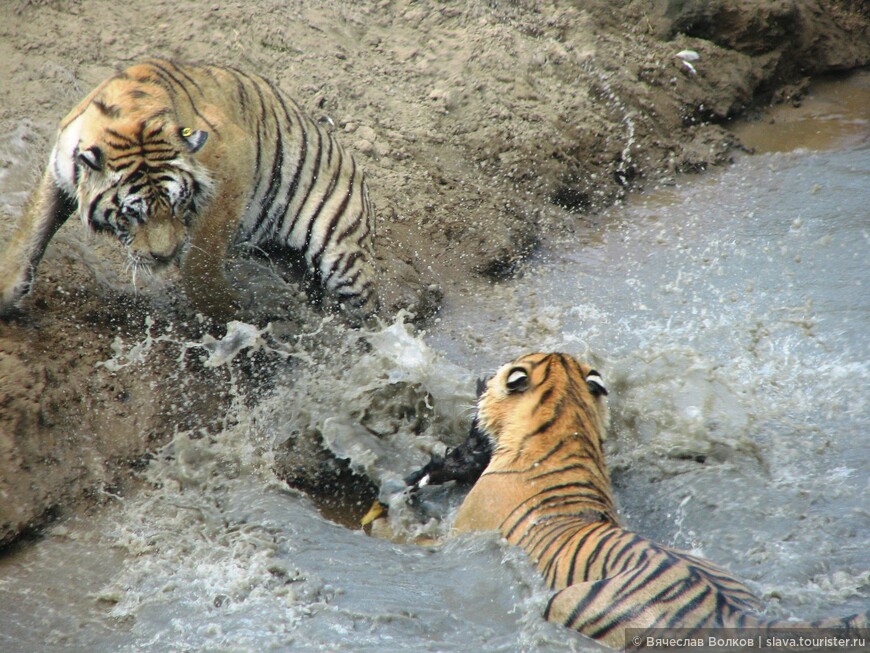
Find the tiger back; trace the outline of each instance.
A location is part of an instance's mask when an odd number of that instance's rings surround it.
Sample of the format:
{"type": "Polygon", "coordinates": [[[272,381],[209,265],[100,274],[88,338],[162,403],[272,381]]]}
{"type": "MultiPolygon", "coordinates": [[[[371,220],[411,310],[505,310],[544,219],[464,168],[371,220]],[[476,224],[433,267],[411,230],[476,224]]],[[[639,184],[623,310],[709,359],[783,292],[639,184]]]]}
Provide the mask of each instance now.
{"type": "Polygon", "coordinates": [[[489,382],[478,403],[478,426],[492,439],[493,451],[490,463],[459,508],[454,523],[455,531],[498,530],[511,543],[524,548],[554,593],[544,616],[615,648],[625,647],[625,629],[753,627],[766,629],[831,628],[849,636],[868,636],[868,614],[803,623],[768,621],[756,616],[761,605],[751,591],[731,574],[706,560],[658,544],[623,528],[618,521],[602,445],[608,421],[606,390],[598,372],[564,354],[530,354],[502,367],[489,382]]]}
{"type": "Polygon", "coordinates": [[[195,308],[221,320],[233,316],[240,300],[223,275],[223,264],[232,244],[304,262],[304,268],[354,317],[368,317],[378,310],[373,249],[374,215],[362,171],[336,140],[266,79],[231,68],[151,59],[118,73],[94,89],[61,123],[42,181],[31,197],[0,261],[0,315],[8,313],[31,288],[35,270],[50,240],[70,214],[77,211],[85,227],[116,236],[126,247],[134,269],[156,270],[180,261],[182,282],[195,308]]]}

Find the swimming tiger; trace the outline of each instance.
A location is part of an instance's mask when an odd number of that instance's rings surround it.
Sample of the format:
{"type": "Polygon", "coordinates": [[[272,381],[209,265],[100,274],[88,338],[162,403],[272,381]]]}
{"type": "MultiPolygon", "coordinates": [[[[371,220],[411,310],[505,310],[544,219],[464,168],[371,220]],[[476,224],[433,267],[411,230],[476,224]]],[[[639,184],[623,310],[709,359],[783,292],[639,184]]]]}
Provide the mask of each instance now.
{"type": "Polygon", "coordinates": [[[195,308],[215,317],[228,318],[236,311],[238,298],[224,277],[223,264],[229,246],[242,243],[254,250],[295,256],[345,308],[350,316],[367,317],[377,311],[373,246],[374,216],[362,170],[337,141],[269,80],[228,67],[189,64],[156,59],[139,63],[105,80],[63,119],[45,171],[8,243],[0,268],[0,315],[8,313],[30,289],[37,266],[52,236],[76,209],[86,228],[115,235],[127,248],[133,267],[157,270],[179,259],[183,286],[195,308]]]}
{"type": "Polygon", "coordinates": [[[458,509],[454,524],[455,531],[498,530],[510,542],[525,550],[554,591],[544,614],[549,620],[573,628],[612,647],[625,647],[625,629],[751,627],[768,629],[835,628],[846,636],[870,636],[870,614],[804,623],[765,620],[756,615],[760,602],[740,580],[708,561],[653,542],[619,526],[602,445],[608,420],[605,386],[599,373],[566,354],[528,354],[502,367],[489,382],[478,403],[478,425],[492,439],[493,451],[489,464],[458,509]]]}

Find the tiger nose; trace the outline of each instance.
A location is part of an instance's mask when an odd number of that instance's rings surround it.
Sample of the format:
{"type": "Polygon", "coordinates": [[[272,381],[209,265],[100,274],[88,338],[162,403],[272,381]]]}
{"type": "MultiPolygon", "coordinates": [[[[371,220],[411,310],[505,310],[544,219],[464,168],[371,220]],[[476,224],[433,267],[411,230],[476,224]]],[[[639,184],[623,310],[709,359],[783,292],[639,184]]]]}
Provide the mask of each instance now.
{"type": "Polygon", "coordinates": [[[179,225],[169,220],[156,220],[149,221],[144,230],[144,246],[154,261],[163,263],[168,262],[175,258],[180,248],[183,235],[183,231],[179,225]]]}

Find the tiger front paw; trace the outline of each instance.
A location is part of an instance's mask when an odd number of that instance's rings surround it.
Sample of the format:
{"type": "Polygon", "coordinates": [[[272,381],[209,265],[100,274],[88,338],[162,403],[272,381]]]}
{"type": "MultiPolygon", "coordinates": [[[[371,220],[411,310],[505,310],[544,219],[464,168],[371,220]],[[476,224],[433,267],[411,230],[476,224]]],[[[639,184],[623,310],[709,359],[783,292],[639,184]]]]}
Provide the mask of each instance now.
{"type": "Polygon", "coordinates": [[[4,271],[0,270],[0,297],[0,319],[7,318],[21,311],[19,305],[24,296],[30,292],[32,283],[30,277],[12,274],[8,274],[4,271]]]}

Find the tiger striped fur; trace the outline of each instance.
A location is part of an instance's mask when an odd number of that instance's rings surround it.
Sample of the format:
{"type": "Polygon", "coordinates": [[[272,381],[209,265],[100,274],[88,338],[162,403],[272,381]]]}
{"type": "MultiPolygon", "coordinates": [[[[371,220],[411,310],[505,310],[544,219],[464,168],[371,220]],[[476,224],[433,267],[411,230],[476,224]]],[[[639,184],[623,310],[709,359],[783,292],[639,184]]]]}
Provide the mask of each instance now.
{"type": "Polygon", "coordinates": [[[848,636],[867,636],[869,614],[805,623],[768,621],[757,616],[759,601],[742,582],[709,561],[658,544],[619,526],[602,446],[608,419],[604,386],[600,374],[566,354],[529,354],[501,368],[489,382],[478,404],[478,425],[493,441],[493,454],[489,464],[460,507],[454,522],[455,531],[498,530],[510,543],[524,548],[555,593],[547,606],[546,617],[618,649],[625,645],[625,629],[751,627],[778,629],[831,627],[848,636]]]}
{"type": "Polygon", "coordinates": [[[149,60],[119,72],[99,85],[62,121],[46,170],[9,242],[0,267],[0,315],[9,312],[30,289],[37,266],[53,234],[76,209],[86,228],[115,235],[127,248],[134,268],[158,269],[181,258],[182,282],[195,307],[213,316],[226,319],[235,313],[238,298],[222,274],[228,247],[243,243],[254,250],[300,258],[309,272],[356,317],[367,317],[377,310],[372,244],[374,217],[362,171],[336,140],[270,81],[229,67],[149,60]]]}

